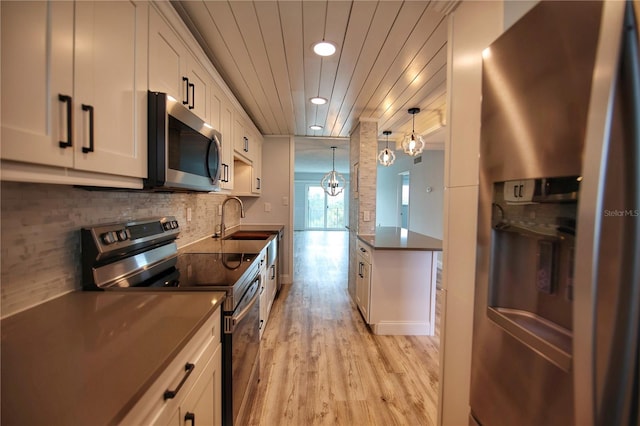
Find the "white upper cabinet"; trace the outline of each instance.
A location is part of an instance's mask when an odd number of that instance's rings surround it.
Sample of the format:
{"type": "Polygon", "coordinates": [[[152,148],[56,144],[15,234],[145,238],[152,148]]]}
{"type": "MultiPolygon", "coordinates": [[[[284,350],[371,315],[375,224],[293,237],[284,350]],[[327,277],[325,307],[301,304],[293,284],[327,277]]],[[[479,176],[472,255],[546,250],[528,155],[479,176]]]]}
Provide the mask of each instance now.
{"type": "Polygon", "coordinates": [[[199,62],[194,57],[190,56],[187,65],[187,82],[188,92],[186,98],[187,102],[186,106],[206,122],[210,123],[210,105],[212,80],[209,74],[199,62]]]}
{"type": "Polygon", "coordinates": [[[186,80],[188,51],[183,43],[173,30],[153,7],[149,14],[149,90],[166,93],[181,102],[186,102],[186,95],[188,87],[186,80]]]}
{"type": "MultiPolygon", "coordinates": [[[[96,2],[44,2],[2,2],[2,159],[129,177],[146,177],[146,118],[148,3],[128,1],[96,2]]],[[[75,183],[72,176],[67,183],[75,183]]]]}
{"type": "Polygon", "coordinates": [[[149,29],[149,90],[167,93],[179,101],[187,108],[193,112],[204,121],[209,123],[211,119],[210,103],[212,80],[211,76],[191,53],[177,34],[155,9],[151,7],[149,29]]]}
{"type": "Polygon", "coordinates": [[[142,177],[146,177],[147,153],[147,66],[148,2],[127,1],[99,2],[78,1],[76,6],[75,89],[74,109],[76,134],[76,169],[142,177]]]}
{"type": "Polygon", "coordinates": [[[249,137],[246,131],[245,125],[239,113],[237,113],[234,123],[234,149],[235,153],[250,160],[250,148],[249,137]]]}
{"type": "Polygon", "coordinates": [[[71,124],[72,111],[67,109],[72,107],[73,85],[73,26],[74,6],[73,2],[38,2],[4,1],[0,3],[1,11],[1,85],[2,101],[1,155],[3,159],[67,167],[73,167],[73,149],[60,148],[61,143],[65,146],[73,141],[73,130],[71,124]]]}
{"type": "Polygon", "coordinates": [[[250,148],[251,154],[253,161],[253,166],[252,170],[253,174],[252,185],[252,194],[261,194],[262,186],[262,155],[263,143],[261,135],[259,136],[251,132],[250,143],[250,148]]]}
{"type": "Polygon", "coordinates": [[[212,125],[215,129],[219,130],[222,136],[222,168],[220,186],[222,190],[231,190],[234,188],[233,133],[233,109],[221,90],[215,84],[213,87],[211,101],[212,125]],[[215,116],[218,122],[212,118],[215,116]]]}

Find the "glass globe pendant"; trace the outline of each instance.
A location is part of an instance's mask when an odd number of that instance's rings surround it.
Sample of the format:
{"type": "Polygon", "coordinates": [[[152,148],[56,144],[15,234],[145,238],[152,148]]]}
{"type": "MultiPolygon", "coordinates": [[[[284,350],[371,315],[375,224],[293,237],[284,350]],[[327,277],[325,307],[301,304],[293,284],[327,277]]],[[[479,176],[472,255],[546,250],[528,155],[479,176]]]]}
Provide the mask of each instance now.
{"type": "Polygon", "coordinates": [[[387,167],[393,164],[395,160],[395,156],[394,152],[389,149],[388,138],[392,132],[389,130],[383,131],[383,133],[386,137],[386,148],[380,151],[378,156],[378,160],[380,164],[387,167]]]}
{"type": "Polygon", "coordinates": [[[423,150],[425,145],[423,139],[418,135],[416,138],[415,131],[415,114],[420,113],[420,108],[411,108],[407,111],[413,116],[412,132],[409,138],[405,139],[402,145],[404,152],[409,155],[414,156],[421,154],[423,150]]]}
{"type": "Polygon", "coordinates": [[[336,196],[340,194],[343,190],[346,183],[346,179],[340,173],[336,172],[335,167],[335,154],[336,146],[332,146],[331,148],[333,151],[333,166],[331,171],[324,175],[321,181],[321,185],[327,195],[332,196],[336,196]]]}

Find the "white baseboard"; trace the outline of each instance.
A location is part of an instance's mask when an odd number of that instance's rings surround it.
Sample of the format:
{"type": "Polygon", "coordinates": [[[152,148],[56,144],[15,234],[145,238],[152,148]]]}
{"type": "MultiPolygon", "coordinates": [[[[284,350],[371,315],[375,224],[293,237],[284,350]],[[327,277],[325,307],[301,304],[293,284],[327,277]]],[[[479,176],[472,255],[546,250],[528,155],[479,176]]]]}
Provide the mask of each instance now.
{"type": "Polygon", "coordinates": [[[428,322],[382,322],[369,325],[374,334],[381,335],[434,335],[433,326],[432,328],[428,322]]]}

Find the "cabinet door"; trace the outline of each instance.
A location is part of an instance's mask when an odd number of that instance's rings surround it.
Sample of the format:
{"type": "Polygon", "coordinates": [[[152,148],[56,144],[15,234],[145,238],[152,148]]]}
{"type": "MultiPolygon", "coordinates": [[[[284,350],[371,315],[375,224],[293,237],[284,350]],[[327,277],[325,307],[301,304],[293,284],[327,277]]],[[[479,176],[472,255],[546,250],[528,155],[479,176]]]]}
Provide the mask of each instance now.
{"type": "Polygon", "coordinates": [[[221,373],[221,345],[219,344],[212,358],[207,362],[205,367],[190,391],[186,396],[181,405],[180,412],[180,426],[208,425],[214,425],[218,426],[222,424],[221,405],[221,384],[222,380],[221,373]]]}
{"type": "Polygon", "coordinates": [[[212,82],[210,75],[194,57],[190,55],[187,62],[187,74],[189,91],[188,96],[188,103],[187,107],[195,114],[208,124],[211,120],[210,107],[211,88],[212,82]]]}
{"type": "Polygon", "coordinates": [[[89,2],[81,1],[76,3],[75,84],[74,116],[76,132],[75,169],[109,173],[123,176],[146,177],[147,67],[148,35],[148,2],[130,1],[89,2]]]}
{"type": "Polygon", "coordinates": [[[262,141],[255,135],[251,133],[250,142],[250,150],[253,168],[252,169],[252,173],[253,177],[252,182],[252,194],[260,194],[262,189],[262,177],[261,173],[262,169],[262,141]]]}
{"type": "Polygon", "coordinates": [[[178,36],[154,8],[150,8],[149,18],[149,90],[167,93],[177,100],[186,102],[187,84],[183,79],[187,74],[187,65],[188,51],[178,36]]]}
{"type": "Polygon", "coordinates": [[[371,274],[371,265],[359,255],[358,258],[358,265],[356,283],[356,302],[366,322],[369,323],[370,319],[370,314],[369,310],[370,302],[371,274]]]}
{"type": "Polygon", "coordinates": [[[73,148],[60,147],[73,140],[68,108],[73,100],[61,101],[59,95],[73,97],[73,28],[74,2],[44,1],[1,1],[1,101],[2,105],[1,144],[1,157],[4,159],[66,167],[73,166],[73,148]]]}
{"type": "Polygon", "coordinates": [[[249,148],[250,148],[248,135],[245,132],[245,127],[243,121],[237,116],[240,114],[236,114],[236,118],[234,122],[234,148],[235,152],[247,158],[249,158],[250,153],[249,148]]]}
{"type": "Polygon", "coordinates": [[[277,287],[277,283],[278,271],[277,258],[276,261],[269,269],[268,283],[269,283],[268,287],[269,291],[269,313],[276,295],[277,287]]]}
{"type": "Polygon", "coordinates": [[[226,98],[222,98],[220,117],[220,131],[222,135],[222,158],[224,177],[224,182],[221,182],[221,189],[228,190],[232,190],[234,187],[234,168],[233,153],[234,149],[233,138],[233,110],[226,98]]]}

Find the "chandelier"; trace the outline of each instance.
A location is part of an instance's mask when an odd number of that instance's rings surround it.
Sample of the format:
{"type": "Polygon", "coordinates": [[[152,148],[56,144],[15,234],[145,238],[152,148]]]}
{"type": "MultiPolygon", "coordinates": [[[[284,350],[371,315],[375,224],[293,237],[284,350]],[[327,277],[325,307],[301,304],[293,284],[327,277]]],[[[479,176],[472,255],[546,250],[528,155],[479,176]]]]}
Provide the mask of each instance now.
{"type": "Polygon", "coordinates": [[[345,186],[346,182],[345,178],[339,173],[335,169],[335,154],[336,146],[332,146],[331,148],[333,151],[333,166],[331,171],[324,175],[321,181],[321,185],[327,195],[332,196],[336,196],[340,194],[343,190],[345,186]]]}
{"type": "Polygon", "coordinates": [[[410,108],[408,111],[409,114],[412,114],[413,118],[412,131],[410,137],[404,140],[402,146],[405,153],[412,156],[416,156],[420,154],[423,150],[425,145],[423,139],[418,135],[416,138],[415,131],[415,114],[420,113],[420,108],[410,108]]]}
{"type": "Polygon", "coordinates": [[[380,151],[378,158],[379,163],[384,166],[389,166],[393,164],[395,160],[395,154],[389,149],[388,138],[392,132],[390,130],[386,130],[382,132],[386,137],[386,148],[380,151]]]}

